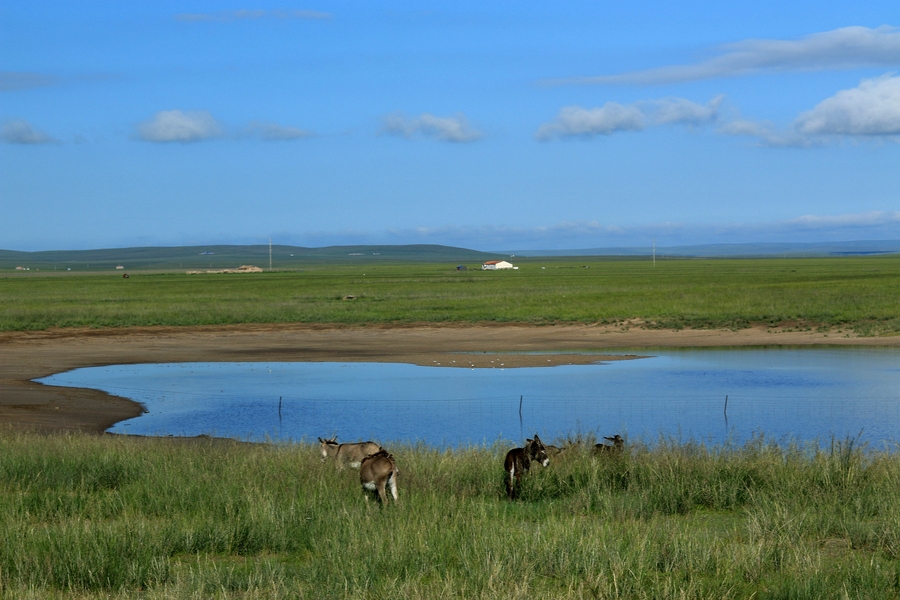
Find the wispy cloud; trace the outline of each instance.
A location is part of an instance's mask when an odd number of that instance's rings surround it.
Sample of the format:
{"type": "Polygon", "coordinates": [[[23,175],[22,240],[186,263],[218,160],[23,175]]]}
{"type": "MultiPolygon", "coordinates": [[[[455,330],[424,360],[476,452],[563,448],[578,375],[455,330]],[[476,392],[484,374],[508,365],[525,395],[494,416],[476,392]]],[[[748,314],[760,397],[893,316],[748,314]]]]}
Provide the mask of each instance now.
{"type": "Polygon", "coordinates": [[[179,142],[184,143],[196,142],[223,136],[222,128],[209,112],[203,111],[183,112],[179,110],[158,111],[152,119],[139,124],[137,130],[137,135],[140,140],[159,143],[179,142]]]}
{"type": "Polygon", "coordinates": [[[861,228],[889,226],[900,226],[900,211],[870,211],[862,213],[827,216],[815,215],[805,215],[783,222],[787,226],[793,227],[797,226],[809,229],[861,228]]]}
{"type": "Polygon", "coordinates": [[[250,135],[256,136],[265,141],[288,141],[315,137],[315,132],[290,126],[280,125],[276,123],[267,122],[253,121],[248,128],[250,135]]]}
{"type": "Polygon", "coordinates": [[[589,76],[547,80],[543,83],[552,85],[577,84],[661,85],[716,78],[744,76],[761,72],[815,70],[833,70],[875,66],[888,67],[900,67],[900,31],[890,25],[873,28],[853,26],[812,34],[796,40],[749,39],[723,45],[715,49],[716,56],[693,64],[672,65],[611,75],[589,76]]]}
{"type": "Polygon", "coordinates": [[[553,120],[540,126],[535,135],[536,139],[545,141],[557,138],[574,137],[590,137],[626,131],[641,131],[649,126],[677,124],[695,126],[714,122],[718,117],[718,111],[725,96],[717,96],[704,105],[682,98],[670,98],[642,101],[626,105],[615,102],[608,102],[601,107],[588,109],[576,106],[564,107],[553,120]]]}
{"type": "Polygon", "coordinates": [[[157,112],[152,118],[138,124],[135,138],[139,140],[158,143],[169,143],[173,142],[188,143],[221,138],[238,139],[256,138],[265,141],[290,141],[315,137],[317,133],[313,131],[266,121],[254,120],[243,128],[236,128],[229,131],[207,111],[191,111],[172,110],[157,112]]]}
{"type": "Polygon", "coordinates": [[[5,122],[0,129],[0,140],[7,143],[28,145],[37,144],[44,144],[56,142],[57,140],[45,133],[35,129],[26,121],[21,119],[14,119],[5,122]]]}
{"type": "Polygon", "coordinates": [[[186,22],[226,22],[267,19],[292,20],[323,20],[332,18],[332,14],[313,10],[236,10],[232,11],[222,11],[214,13],[183,13],[175,16],[175,20],[186,22]]]}
{"type": "Polygon", "coordinates": [[[811,242],[892,239],[900,239],[900,212],[884,211],[873,211],[861,213],[838,215],[807,215],[779,221],[731,224],[713,224],[660,222],[636,226],[626,226],[596,221],[568,221],[545,226],[517,228],[499,226],[472,228],[441,228],[391,232],[394,242],[407,239],[412,243],[443,243],[483,249],[561,249],[635,246],[650,246],[654,239],[657,245],[680,245],[736,243],[811,242]]]}
{"type": "Polygon", "coordinates": [[[483,137],[482,133],[473,128],[463,114],[459,114],[449,117],[440,117],[425,113],[417,117],[410,118],[398,113],[382,117],[382,133],[410,138],[418,135],[449,142],[462,143],[473,142],[483,137]]]}
{"type": "Polygon", "coordinates": [[[58,82],[57,78],[52,76],[36,73],[0,71],[0,92],[8,92],[17,91],[53,85],[58,82]]]}
{"type": "Polygon", "coordinates": [[[818,142],[792,129],[780,130],[773,124],[767,121],[757,121],[738,117],[722,123],[716,130],[718,134],[730,136],[741,136],[755,139],[762,146],[777,148],[793,147],[798,148],[818,145],[818,142]]]}

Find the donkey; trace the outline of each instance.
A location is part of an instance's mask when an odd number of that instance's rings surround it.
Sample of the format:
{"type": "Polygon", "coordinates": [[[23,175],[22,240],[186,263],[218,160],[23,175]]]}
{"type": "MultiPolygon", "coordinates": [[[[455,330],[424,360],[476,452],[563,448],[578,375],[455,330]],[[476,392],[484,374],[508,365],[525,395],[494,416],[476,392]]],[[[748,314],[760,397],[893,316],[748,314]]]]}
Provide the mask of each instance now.
{"type": "Polygon", "coordinates": [[[362,459],[360,467],[360,481],[367,501],[369,492],[375,492],[377,500],[383,505],[387,500],[386,488],[389,489],[394,502],[398,502],[397,483],[396,479],[398,471],[395,465],[393,456],[383,449],[362,459]]]}
{"type": "Polygon", "coordinates": [[[549,466],[549,458],[545,448],[537,433],[533,439],[528,439],[524,448],[515,448],[509,451],[505,458],[504,467],[506,475],[505,479],[507,495],[510,500],[514,500],[523,475],[528,472],[532,461],[536,461],[544,467],[549,466]]]}
{"type": "Polygon", "coordinates": [[[618,455],[622,453],[624,449],[624,439],[618,434],[616,434],[612,437],[608,437],[604,436],[604,439],[614,443],[611,445],[601,443],[595,444],[594,452],[598,454],[611,455],[618,455]]]}
{"type": "Polygon", "coordinates": [[[359,468],[363,459],[382,450],[379,445],[371,441],[345,444],[337,444],[336,436],[330,439],[317,438],[321,445],[321,455],[323,463],[329,457],[333,457],[340,469],[344,469],[344,463],[348,463],[353,468],[359,468]]]}
{"type": "Polygon", "coordinates": [[[572,444],[567,444],[563,446],[545,445],[545,449],[548,457],[560,456],[568,451],[572,448],[572,444]]]}

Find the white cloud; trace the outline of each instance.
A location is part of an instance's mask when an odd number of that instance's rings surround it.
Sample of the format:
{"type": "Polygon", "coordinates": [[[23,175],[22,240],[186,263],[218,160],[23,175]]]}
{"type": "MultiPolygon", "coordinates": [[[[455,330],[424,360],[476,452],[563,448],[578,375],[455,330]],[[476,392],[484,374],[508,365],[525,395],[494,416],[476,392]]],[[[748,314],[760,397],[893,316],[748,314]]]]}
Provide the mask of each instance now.
{"type": "Polygon", "coordinates": [[[262,140],[269,141],[287,141],[314,137],[315,133],[311,131],[289,126],[285,126],[274,123],[262,122],[252,122],[249,129],[252,135],[258,135],[262,140]]]}
{"type": "Polygon", "coordinates": [[[165,143],[172,142],[195,142],[220,137],[223,133],[222,129],[212,115],[205,111],[183,112],[179,110],[157,112],[153,118],[138,125],[138,138],[144,141],[165,143]]]}
{"type": "Polygon", "coordinates": [[[646,125],[646,115],[635,105],[624,105],[614,102],[608,102],[601,107],[590,109],[575,106],[563,107],[554,120],[541,126],[534,136],[539,140],[546,141],[554,138],[578,136],[587,137],[598,135],[608,135],[612,133],[623,131],[639,131],[644,129],[646,125]]]}
{"type": "Polygon", "coordinates": [[[817,104],[813,109],[801,113],[788,128],[780,130],[770,123],[737,117],[722,123],[716,132],[725,135],[746,136],[755,138],[763,145],[773,147],[809,147],[853,137],[884,137],[900,136],[900,77],[887,75],[874,79],[863,80],[858,87],[841,91],[817,104]]]}
{"type": "Polygon", "coordinates": [[[852,26],[809,35],[796,40],[750,39],[723,45],[719,49],[718,55],[708,60],[693,64],[667,66],[613,75],[592,76],[550,80],[547,84],[601,84],[660,85],[715,78],[740,76],[769,71],[824,70],[879,66],[900,66],[900,31],[893,27],[883,26],[874,29],[858,26],[852,26]]]}
{"type": "Polygon", "coordinates": [[[179,14],[175,16],[175,20],[187,22],[229,22],[243,20],[256,20],[270,18],[285,20],[289,19],[310,20],[318,20],[329,19],[333,16],[329,13],[309,10],[236,10],[232,11],[223,11],[215,13],[201,13],[179,14]]]}
{"type": "Polygon", "coordinates": [[[742,117],[733,108],[721,114],[725,96],[716,96],[704,105],[683,98],[673,97],[639,101],[625,105],[610,101],[601,107],[592,109],[575,106],[564,107],[553,120],[540,126],[534,136],[541,141],[569,137],[590,137],[626,131],[640,131],[652,126],[671,125],[701,126],[714,123],[718,134],[755,138],[760,145],[770,147],[804,147],[819,146],[849,137],[883,137],[900,136],[900,76],[887,74],[878,78],[863,80],[858,87],[840,91],[799,115],[786,127],[780,128],[768,122],[742,117]]]}
{"type": "Polygon", "coordinates": [[[399,113],[382,117],[382,132],[388,134],[410,138],[418,134],[424,136],[450,142],[463,143],[476,141],[484,135],[470,126],[466,117],[462,114],[450,117],[440,117],[425,113],[416,118],[409,118],[399,113]]]}
{"type": "Polygon", "coordinates": [[[701,105],[683,98],[666,98],[653,101],[649,104],[654,112],[653,117],[655,122],[659,124],[677,124],[700,125],[715,121],[718,117],[718,111],[724,99],[724,95],[718,95],[705,105],[701,105]]]}
{"type": "Polygon", "coordinates": [[[833,96],[822,101],[811,110],[803,113],[797,119],[795,125],[797,130],[805,134],[816,135],[871,136],[900,134],[900,77],[887,75],[874,79],[865,80],[856,88],[840,91],[833,96]]]}
{"type": "Polygon", "coordinates": [[[538,140],[545,141],[556,138],[580,136],[589,137],[625,131],[640,131],[651,125],[701,125],[713,122],[718,118],[718,110],[725,97],[720,95],[704,105],[682,98],[670,98],[642,101],[627,105],[609,102],[598,108],[588,109],[576,106],[564,107],[553,121],[543,124],[534,135],[538,140]]]}
{"type": "Polygon", "coordinates": [[[17,144],[43,144],[55,142],[56,140],[50,136],[40,131],[34,129],[27,121],[20,119],[13,119],[5,122],[0,130],[0,140],[8,143],[17,144]]]}

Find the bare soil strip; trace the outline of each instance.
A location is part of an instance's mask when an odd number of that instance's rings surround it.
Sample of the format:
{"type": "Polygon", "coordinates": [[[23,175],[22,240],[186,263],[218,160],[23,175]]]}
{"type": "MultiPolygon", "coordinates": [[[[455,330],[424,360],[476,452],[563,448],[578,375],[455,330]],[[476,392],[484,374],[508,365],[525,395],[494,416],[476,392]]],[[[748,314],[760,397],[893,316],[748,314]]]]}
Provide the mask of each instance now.
{"type": "Polygon", "coordinates": [[[282,324],[212,327],[99,329],[66,329],[49,331],[0,333],[0,425],[44,432],[73,431],[102,432],[118,421],[141,415],[142,407],[133,401],[94,390],[44,386],[31,380],[80,367],[163,362],[316,361],[399,362],[430,366],[494,367],[502,361],[505,368],[590,363],[622,357],[602,356],[602,350],[617,348],[765,346],[900,346],[900,336],[864,338],[832,333],[780,331],[760,327],[736,331],[708,330],[656,330],[625,326],[566,325],[550,326],[504,325],[431,325],[346,327],[282,324]],[[537,356],[526,352],[552,352],[537,356]]]}

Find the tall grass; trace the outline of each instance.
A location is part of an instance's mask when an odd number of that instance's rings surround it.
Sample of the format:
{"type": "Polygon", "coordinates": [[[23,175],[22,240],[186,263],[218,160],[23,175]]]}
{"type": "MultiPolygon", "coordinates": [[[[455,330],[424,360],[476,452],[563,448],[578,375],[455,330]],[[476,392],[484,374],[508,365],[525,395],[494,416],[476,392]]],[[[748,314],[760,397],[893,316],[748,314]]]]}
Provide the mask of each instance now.
{"type": "Polygon", "coordinates": [[[391,448],[399,467],[400,504],[380,506],[363,498],[356,471],[320,463],[316,446],[304,444],[250,444],[210,439],[187,440],[75,435],[45,437],[7,431],[0,435],[0,597],[14,598],[694,598],[895,598],[900,592],[900,454],[867,450],[847,439],[826,448],[776,446],[760,438],[745,445],[712,447],[662,439],[650,444],[631,442],[621,458],[593,457],[585,446],[571,448],[545,469],[537,467],[525,478],[519,501],[505,501],[501,467],[505,446],[442,450],[420,445],[391,448]]]}

